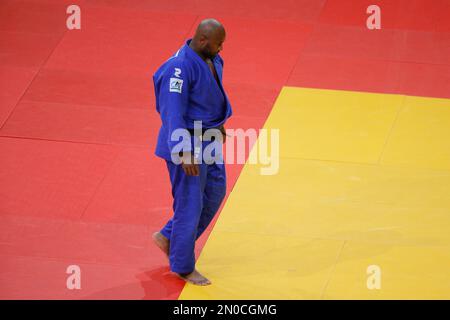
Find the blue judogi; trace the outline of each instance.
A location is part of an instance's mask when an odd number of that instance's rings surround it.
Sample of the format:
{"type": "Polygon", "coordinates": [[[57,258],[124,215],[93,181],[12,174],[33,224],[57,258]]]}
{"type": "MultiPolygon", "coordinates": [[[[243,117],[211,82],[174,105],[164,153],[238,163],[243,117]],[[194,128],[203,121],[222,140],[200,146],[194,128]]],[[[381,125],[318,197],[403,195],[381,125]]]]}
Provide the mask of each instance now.
{"type": "MultiPolygon", "coordinates": [[[[178,273],[189,273],[193,271],[195,266],[195,257],[194,253],[195,241],[203,232],[209,224],[219,208],[226,193],[226,181],[225,166],[223,162],[208,164],[204,162],[199,165],[199,176],[187,176],[181,166],[172,162],[171,156],[175,146],[180,144],[180,141],[172,141],[171,136],[175,129],[194,129],[194,121],[202,121],[203,130],[222,126],[232,113],[231,106],[222,85],[223,59],[218,55],[212,60],[219,80],[217,82],[207,63],[194,51],[189,47],[190,39],[183,47],[157,70],[153,77],[156,100],[156,108],[160,115],[162,123],[159,133],[155,154],[166,160],[172,188],[174,215],[160,232],[170,240],[170,254],[169,258],[172,271],[178,273]]],[[[184,151],[190,151],[194,154],[194,137],[189,141],[182,142],[184,151]]],[[[206,141],[201,141],[203,149],[210,143],[220,143],[220,141],[206,141]]]]}

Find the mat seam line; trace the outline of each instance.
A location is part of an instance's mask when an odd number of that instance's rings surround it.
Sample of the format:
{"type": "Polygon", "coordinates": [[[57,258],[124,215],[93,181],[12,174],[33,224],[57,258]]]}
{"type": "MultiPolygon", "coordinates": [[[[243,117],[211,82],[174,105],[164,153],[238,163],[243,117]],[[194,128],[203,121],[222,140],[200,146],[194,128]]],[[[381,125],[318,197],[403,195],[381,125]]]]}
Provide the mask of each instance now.
{"type": "Polygon", "coordinates": [[[73,264],[73,260],[77,260],[76,263],[91,265],[107,266],[116,267],[123,267],[133,269],[138,269],[143,267],[142,264],[123,264],[103,262],[99,262],[80,259],[75,259],[67,257],[55,257],[36,255],[11,254],[5,253],[0,253],[0,257],[26,258],[36,259],[40,260],[56,262],[71,262],[68,264],[73,264]]]}
{"type": "MultiPolygon", "coordinates": [[[[325,0],[321,9],[316,18],[313,22],[305,23],[305,25],[309,25],[312,27],[306,38],[302,47],[299,51],[298,55],[294,64],[288,75],[288,76],[284,82],[284,85],[287,85],[288,82],[291,77],[293,72],[298,64],[302,55],[302,53],[307,46],[308,42],[310,41],[316,27],[316,26],[320,24],[319,20],[326,6],[327,6],[328,0],[325,0]]],[[[273,104],[272,109],[275,108],[273,104]]],[[[283,88],[281,88],[280,93],[282,89],[283,88]]],[[[275,100],[274,103],[275,105],[275,100]]]]}
{"type": "Polygon", "coordinates": [[[399,118],[401,113],[403,110],[404,109],[407,96],[405,94],[402,99],[402,102],[400,106],[397,111],[396,116],[389,131],[387,135],[379,156],[377,162],[378,165],[381,165],[381,160],[382,160],[385,153],[386,148],[390,140],[399,118]]]}
{"type": "Polygon", "coordinates": [[[329,276],[323,288],[321,293],[320,298],[322,301],[324,298],[324,296],[332,277],[335,271],[337,265],[342,254],[344,248],[348,240],[344,240],[342,245],[341,246],[337,256],[335,262],[330,271],[329,276]]]}
{"type": "Polygon", "coordinates": [[[88,142],[82,141],[64,140],[50,139],[35,137],[25,137],[9,135],[4,135],[0,134],[0,138],[14,139],[33,140],[52,142],[64,143],[83,144],[89,145],[106,146],[113,147],[134,148],[138,148],[147,149],[149,145],[135,145],[119,144],[113,143],[107,144],[109,143],[88,142]]]}
{"type": "Polygon", "coordinates": [[[94,191],[87,204],[85,208],[81,214],[78,220],[81,221],[83,220],[83,217],[90,206],[96,195],[97,195],[100,188],[104,181],[111,171],[114,165],[121,154],[123,153],[123,149],[119,150],[121,151],[118,151],[111,163],[109,167],[102,178],[99,182],[94,191]]]}
{"type": "Polygon", "coordinates": [[[17,107],[22,101],[24,97],[38,76],[41,72],[42,69],[46,64],[55,51],[61,43],[65,36],[67,32],[67,28],[62,35],[58,42],[46,58],[39,67],[38,70],[28,85],[25,89],[23,93],[20,97],[17,102],[12,109],[8,116],[3,123],[0,128],[0,132],[1,132],[13,114],[17,107]]]}

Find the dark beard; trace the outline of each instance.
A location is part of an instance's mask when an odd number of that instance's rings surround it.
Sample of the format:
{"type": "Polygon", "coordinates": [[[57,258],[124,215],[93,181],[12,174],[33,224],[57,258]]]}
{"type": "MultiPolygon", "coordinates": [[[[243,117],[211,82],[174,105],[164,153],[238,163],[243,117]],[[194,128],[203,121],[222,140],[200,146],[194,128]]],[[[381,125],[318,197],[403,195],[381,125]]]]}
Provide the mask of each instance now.
{"type": "Polygon", "coordinates": [[[216,57],[217,54],[215,54],[213,55],[209,49],[210,48],[205,48],[205,51],[203,53],[204,56],[212,60],[216,57]]]}

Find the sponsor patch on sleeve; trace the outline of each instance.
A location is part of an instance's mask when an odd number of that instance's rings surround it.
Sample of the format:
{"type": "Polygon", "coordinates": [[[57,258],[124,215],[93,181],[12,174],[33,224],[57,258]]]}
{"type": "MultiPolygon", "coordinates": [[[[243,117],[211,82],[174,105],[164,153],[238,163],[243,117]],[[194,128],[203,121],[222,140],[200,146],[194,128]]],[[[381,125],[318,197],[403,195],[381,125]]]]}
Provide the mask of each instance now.
{"type": "Polygon", "coordinates": [[[169,91],[172,92],[182,93],[182,90],[183,80],[178,78],[170,78],[170,86],[169,91]]]}

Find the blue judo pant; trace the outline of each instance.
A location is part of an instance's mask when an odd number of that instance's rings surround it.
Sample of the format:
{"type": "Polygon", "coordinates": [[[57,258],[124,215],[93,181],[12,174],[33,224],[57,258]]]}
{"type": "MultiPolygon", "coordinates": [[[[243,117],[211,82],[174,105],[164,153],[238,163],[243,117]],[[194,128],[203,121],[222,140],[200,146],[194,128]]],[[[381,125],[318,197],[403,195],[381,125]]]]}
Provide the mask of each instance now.
{"type": "Polygon", "coordinates": [[[205,230],[210,223],[217,212],[226,194],[226,183],[225,164],[214,164],[199,163],[199,176],[190,176],[186,175],[181,165],[177,165],[170,161],[166,161],[167,167],[169,172],[172,189],[174,215],[160,232],[170,240],[169,260],[171,271],[178,273],[189,273],[193,271],[195,267],[195,242],[205,230]]]}

